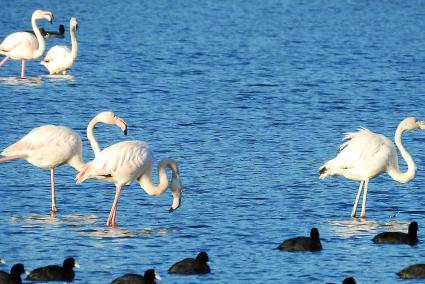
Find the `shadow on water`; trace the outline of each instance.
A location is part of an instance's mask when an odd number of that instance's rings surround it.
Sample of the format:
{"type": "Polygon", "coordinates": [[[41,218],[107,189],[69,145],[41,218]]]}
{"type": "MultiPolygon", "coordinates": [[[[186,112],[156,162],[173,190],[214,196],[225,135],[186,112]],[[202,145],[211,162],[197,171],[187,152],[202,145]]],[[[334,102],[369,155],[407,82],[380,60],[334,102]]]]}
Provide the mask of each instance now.
{"type": "Polygon", "coordinates": [[[23,79],[19,77],[0,77],[0,84],[2,84],[14,86],[28,86],[26,87],[40,86],[42,85],[44,81],[56,82],[67,81],[74,81],[74,76],[70,75],[40,75],[42,76],[34,77],[27,77],[23,79]]]}
{"type": "Polygon", "coordinates": [[[150,227],[133,230],[124,229],[115,227],[111,228],[107,227],[100,228],[96,228],[81,230],[76,231],[83,236],[94,237],[102,239],[107,238],[131,238],[143,236],[159,235],[163,235],[171,233],[176,233],[178,229],[174,228],[166,228],[162,227],[158,228],[150,228],[150,227]]]}
{"type": "Polygon", "coordinates": [[[57,214],[54,215],[50,214],[47,215],[31,214],[28,216],[13,216],[9,219],[11,224],[17,224],[26,227],[40,227],[52,225],[59,226],[70,226],[80,228],[76,231],[79,235],[83,236],[99,238],[130,238],[142,236],[157,235],[164,235],[172,233],[172,234],[177,233],[178,229],[175,227],[165,228],[167,227],[160,227],[156,228],[148,227],[131,230],[118,227],[109,227],[105,226],[96,228],[85,229],[81,226],[88,225],[92,225],[98,222],[102,221],[100,217],[94,214],[90,215],[71,214],[60,216],[57,214]]]}
{"type": "Polygon", "coordinates": [[[385,231],[407,231],[408,226],[410,222],[404,221],[387,221],[381,222],[374,220],[369,221],[355,218],[357,219],[335,221],[331,221],[327,222],[330,226],[330,230],[335,234],[340,237],[347,238],[360,235],[368,234],[372,232],[385,231]]]}
{"type": "Polygon", "coordinates": [[[43,82],[41,77],[27,77],[23,79],[22,79],[19,77],[0,77],[0,83],[7,85],[19,85],[32,87],[33,86],[38,86],[42,85],[43,82]]]}
{"type": "Polygon", "coordinates": [[[12,216],[10,222],[13,224],[22,224],[22,223],[26,226],[33,227],[45,225],[65,225],[72,226],[85,225],[89,225],[94,223],[100,220],[100,217],[96,215],[86,215],[72,214],[60,216],[56,215],[46,215],[32,214],[28,216],[12,216]]]}
{"type": "Polygon", "coordinates": [[[70,75],[42,75],[41,78],[46,79],[53,81],[74,81],[74,76],[70,75]]]}

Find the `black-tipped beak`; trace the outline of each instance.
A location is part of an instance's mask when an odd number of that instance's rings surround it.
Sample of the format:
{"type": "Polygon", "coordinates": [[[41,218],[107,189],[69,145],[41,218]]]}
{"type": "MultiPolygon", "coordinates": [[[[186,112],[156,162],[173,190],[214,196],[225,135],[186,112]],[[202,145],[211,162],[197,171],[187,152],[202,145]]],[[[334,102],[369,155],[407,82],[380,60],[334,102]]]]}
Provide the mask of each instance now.
{"type": "Polygon", "coordinates": [[[52,24],[54,20],[54,16],[52,13],[51,16],[49,23],[52,24]]]}
{"type": "Polygon", "coordinates": [[[123,131],[124,135],[127,135],[128,130],[128,126],[126,122],[122,119],[118,117],[116,117],[115,120],[115,124],[123,131]]]}
{"type": "Polygon", "coordinates": [[[176,207],[174,208],[173,209],[174,202],[173,200],[173,205],[170,207],[168,212],[171,213],[178,209],[181,205],[181,197],[178,198],[178,203],[176,207]]]}

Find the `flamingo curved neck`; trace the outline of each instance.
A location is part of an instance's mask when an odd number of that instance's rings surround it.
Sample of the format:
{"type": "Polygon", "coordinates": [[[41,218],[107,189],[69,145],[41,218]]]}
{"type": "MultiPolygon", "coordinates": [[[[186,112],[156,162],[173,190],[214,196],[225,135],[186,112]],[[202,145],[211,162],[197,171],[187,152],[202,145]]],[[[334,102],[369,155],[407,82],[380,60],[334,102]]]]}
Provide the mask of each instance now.
{"type": "Polygon", "coordinates": [[[75,59],[77,55],[78,49],[78,45],[75,33],[76,32],[75,27],[74,27],[70,29],[71,43],[71,55],[72,61],[70,62],[74,62],[75,59]]]}
{"type": "Polygon", "coordinates": [[[417,168],[415,163],[410,155],[405,148],[402,143],[401,136],[403,134],[404,130],[403,128],[399,126],[396,131],[395,136],[395,143],[402,157],[405,161],[407,165],[407,171],[405,172],[401,172],[398,166],[398,163],[388,169],[388,174],[395,180],[401,183],[406,183],[413,179],[415,177],[417,168]]]}
{"type": "Polygon", "coordinates": [[[94,136],[94,129],[95,125],[99,122],[97,118],[98,117],[94,117],[89,123],[87,127],[87,137],[89,141],[95,155],[95,157],[101,152],[99,145],[96,140],[94,136]]]}
{"type": "Polygon", "coordinates": [[[155,185],[152,181],[151,176],[152,178],[152,170],[148,173],[144,174],[139,180],[140,186],[150,195],[158,196],[163,194],[167,190],[169,183],[167,174],[166,167],[169,167],[172,171],[174,177],[176,174],[176,168],[175,162],[169,159],[162,159],[158,165],[158,170],[159,184],[155,185]]]}
{"type": "Polygon", "coordinates": [[[79,153],[79,155],[75,156],[68,161],[67,163],[72,167],[79,172],[83,169],[86,164],[84,162],[82,158],[82,153],[79,153]]]}
{"type": "Polygon", "coordinates": [[[32,17],[31,22],[33,30],[38,42],[38,48],[33,52],[32,57],[34,59],[40,57],[43,53],[45,49],[45,43],[44,38],[41,33],[36,23],[36,18],[34,17],[32,17]]]}

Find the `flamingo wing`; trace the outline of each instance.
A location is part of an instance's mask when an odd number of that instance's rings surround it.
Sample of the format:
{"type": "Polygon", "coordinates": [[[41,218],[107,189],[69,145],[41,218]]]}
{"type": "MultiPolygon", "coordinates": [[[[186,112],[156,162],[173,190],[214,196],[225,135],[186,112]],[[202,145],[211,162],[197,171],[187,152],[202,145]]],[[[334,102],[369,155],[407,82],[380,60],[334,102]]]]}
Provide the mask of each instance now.
{"type": "Polygon", "coordinates": [[[77,183],[80,183],[89,178],[94,178],[107,180],[121,185],[129,184],[141,175],[152,162],[153,161],[152,154],[146,143],[142,141],[123,141],[110,146],[106,148],[98,154],[94,160],[86,165],[76,178],[77,183]]]}
{"type": "Polygon", "coordinates": [[[70,54],[71,52],[68,47],[56,45],[57,46],[53,46],[47,53],[43,61],[47,63],[48,62],[56,61],[60,62],[64,62],[70,54]]]}
{"type": "Polygon", "coordinates": [[[333,159],[325,163],[325,165],[321,167],[322,178],[323,178],[329,175],[342,175],[348,178],[356,180],[363,180],[367,178],[372,178],[381,172],[386,170],[387,166],[392,163],[397,162],[396,158],[397,156],[395,147],[392,141],[382,135],[374,133],[363,127],[356,132],[345,133],[345,142],[341,145],[339,154],[333,159]]]}

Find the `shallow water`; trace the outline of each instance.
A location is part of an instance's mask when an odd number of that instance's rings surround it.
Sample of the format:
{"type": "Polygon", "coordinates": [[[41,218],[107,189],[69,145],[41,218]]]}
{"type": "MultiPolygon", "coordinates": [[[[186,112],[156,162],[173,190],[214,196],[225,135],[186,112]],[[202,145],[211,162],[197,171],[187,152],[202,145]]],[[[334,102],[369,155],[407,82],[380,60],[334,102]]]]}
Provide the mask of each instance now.
{"type": "MultiPolygon", "coordinates": [[[[340,283],[346,276],[353,276],[361,283],[400,283],[395,273],[407,265],[424,261],[425,250],[421,242],[416,247],[372,245],[371,238],[377,233],[388,230],[406,230],[410,220],[416,220],[421,228],[425,222],[423,205],[425,176],[424,132],[406,133],[403,141],[417,164],[417,177],[408,184],[398,184],[385,174],[369,183],[367,219],[363,221],[349,218],[358,186],[356,182],[336,177],[323,181],[318,179],[318,167],[336,154],[344,132],[363,126],[392,138],[397,125],[404,117],[415,116],[424,120],[425,2],[419,1],[269,1],[250,3],[239,1],[134,1],[125,5],[118,1],[82,1],[4,2],[0,11],[0,38],[14,31],[30,29],[29,18],[35,8],[51,9],[55,16],[54,26],[40,20],[40,26],[54,30],[61,23],[68,25],[70,16],[78,17],[78,58],[68,76],[49,76],[39,61],[27,62],[27,79],[18,79],[20,64],[12,60],[0,69],[1,108],[0,117],[0,149],[4,148],[35,127],[44,124],[59,124],[71,127],[83,136],[85,161],[94,158],[84,133],[88,121],[101,110],[112,110],[129,122],[129,135],[125,139],[118,129],[108,126],[96,127],[96,136],[102,147],[126,139],[143,139],[153,148],[157,159],[170,156],[179,162],[184,190],[182,207],[172,214],[166,213],[172,201],[169,191],[163,197],[149,197],[135,183],[122,192],[117,215],[118,227],[112,229],[104,226],[114,195],[113,185],[89,180],[81,185],[74,184],[75,171],[67,166],[58,168],[56,178],[59,212],[55,218],[48,216],[50,206],[49,171],[35,168],[23,161],[1,164],[0,254],[8,262],[0,268],[7,271],[14,262],[23,262],[28,270],[51,263],[61,263],[66,256],[74,256],[80,264],[74,283],[108,283],[121,274],[155,268],[165,283],[340,283]],[[175,261],[196,255],[202,249],[210,254],[211,275],[184,277],[167,274],[167,270],[175,261]],[[312,226],[319,228],[324,249],[318,253],[282,253],[275,248],[288,237],[308,234],[312,226]]],[[[68,34],[65,39],[47,40],[48,48],[56,44],[70,45],[68,34]]]]}

